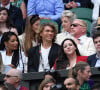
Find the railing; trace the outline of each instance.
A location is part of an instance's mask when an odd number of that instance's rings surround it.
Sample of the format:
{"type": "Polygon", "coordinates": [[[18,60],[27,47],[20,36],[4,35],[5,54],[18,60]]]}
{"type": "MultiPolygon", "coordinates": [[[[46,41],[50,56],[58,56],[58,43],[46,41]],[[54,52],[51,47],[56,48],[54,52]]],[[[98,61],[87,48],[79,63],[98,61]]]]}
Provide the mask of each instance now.
{"type": "MultiPolygon", "coordinates": [[[[30,73],[24,73],[23,75],[22,84],[28,88],[30,89],[28,90],[38,90],[38,88],[40,84],[44,77],[44,74],[46,73],[42,72],[34,72],[30,73]]],[[[100,68],[91,68],[92,75],[91,78],[92,80],[93,78],[94,82],[100,82],[100,68]]],[[[57,71],[57,74],[59,74],[60,78],[63,80],[68,77],[68,70],[61,70],[57,71]]],[[[0,78],[0,82],[3,83],[4,74],[3,76],[1,73],[0,78]]]]}

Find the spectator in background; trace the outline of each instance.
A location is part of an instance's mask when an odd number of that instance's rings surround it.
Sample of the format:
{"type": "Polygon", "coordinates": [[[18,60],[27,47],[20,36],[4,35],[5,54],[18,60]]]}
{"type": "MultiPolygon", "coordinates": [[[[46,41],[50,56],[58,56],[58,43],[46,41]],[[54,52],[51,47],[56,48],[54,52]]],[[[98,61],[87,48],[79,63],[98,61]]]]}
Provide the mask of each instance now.
{"type": "Polygon", "coordinates": [[[19,8],[21,9],[23,17],[23,19],[26,19],[27,15],[26,5],[25,4],[24,0],[11,0],[9,1],[13,4],[11,5],[14,5],[19,8]]]}
{"type": "Polygon", "coordinates": [[[82,56],[88,56],[94,54],[96,52],[92,38],[86,36],[87,28],[87,23],[84,21],[79,19],[75,19],[71,25],[71,33],[74,37],[74,39],[77,44],[79,51],[82,56]]]}
{"type": "Polygon", "coordinates": [[[9,12],[8,9],[4,8],[5,7],[0,7],[0,31],[2,35],[4,32],[8,32],[9,31],[14,32],[17,36],[18,34],[18,33],[16,29],[13,25],[9,16],[9,12]]]}
{"type": "Polygon", "coordinates": [[[13,24],[13,26],[14,24],[17,29],[19,35],[22,34],[24,26],[23,25],[23,20],[22,13],[19,7],[18,9],[17,7],[10,4],[10,0],[1,0],[0,7],[4,7],[8,9],[9,10],[9,14],[13,24]]]}
{"type": "Polygon", "coordinates": [[[58,70],[63,69],[69,69],[73,67],[74,67],[77,62],[82,61],[87,62],[87,56],[80,56],[80,54],[76,44],[72,39],[65,39],[62,43],[60,52],[54,66],[54,69],[58,70]]]}
{"type": "Polygon", "coordinates": [[[38,29],[40,25],[40,19],[38,15],[34,15],[30,18],[31,19],[27,18],[25,29],[25,31],[21,36],[20,34],[19,39],[21,46],[21,47],[25,53],[26,55],[27,57],[28,55],[28,53],[29,49],[37,45],[38,43],[38,38],[37,33],[39,32],[38,29]]]}
{"type": "Polygon", "coordinates": [[[61,14],[64,9],[63,3],[62,0],[29,0],[28,2],[27,13],[28,11],[28,16],[32,16],[33,15],[38,14],[40,18],[47,19],[49,19],[57,21],[61,16],[61,14]]]}
{"type": "Polygon", "coordinates": [[[87,61],[91,67],[100,67],[100,31],[96,31],[93,35],[93,41],[96,49],[96,53],[92,55],[89,56],[87,60],[87,61]]]}
{"type": "Polygon", "coordinates": [[[55,61],[58,56],[58,52],[60,48],[60,46],[54,43],[56,37],[57,31],[56,26],[52,23],[45,23],[41,25],[39,29],[39,35],[40,45],[37,46],[30,49],[28,55],[28,72],[42,72],[48,70],[50,70],[53,66],[55,61]]]}
{"type": "Polygon", "coordinates": [[[85,0],[87,1],[81,0],[63,0],[63,2],[65,5],[64,4],[65,9],[69,9],[81,7],[84,8],[93,8],[93,6],[91,2],[91,0],[85,0]]]}
{"type": "Polygon", "coordinates": [[[77,79],[73,78],[66,78],[64,82],[64,84],[67,89],[68,90],[79,90],[79,81],[77,79]]]}
{"type": "MultiPolygon", "coordinates": [[[[13,85],[16,89],[17,90],[29,90],[27,88],[21,85],[20,84],[22,77],[22,72],[20,70],[14,69],[12,69],[8,71],[4,78],[5,83],[4,81],[5,84],[9,84],[13,85]]],[[[11,89],[10,88],[10,90],[11,90],[11,89]]],[[[13,88],[13,90],[14,90],[14,89],[13,88]]]]}
{"type": "Polygon", "coordinates": [[[12,32],[5,32],[2,37],[1,41],[2,43],[0,45],[0,51],[2,58],[3,64],[5,68],[4,69],[4,73],[6,73],[9,69],[14,68],[21,69],[19,70],[24,71],[24,65],[26,64],[25,57],[24,53],[22,52],[21,52],[20,48],[20,44],[18,38],[16,34],[12,32]]]}
{"type": "Polygon", "coordinates": [[[56,41],[54,42],[60,45],[62,44],[60,43],[62,43],[64,39],[69,38],[73,38],[71,34],[70,35],[71,29],[71,27],[70,27],[74,19],[76,19],[76,17],[75,13],[72,12],[68,10],[64,10],[61,17],[62,24],[63,30],[62,28],[62,33],[57,34],[56,41]]]}
{"type": "Polygon", "coordinates": [[[41,83],[39,89],[40,90],[50,90],[50,87],[56,83],[56,81],[52,78],[53,79],[48,78],[50,79],[44,79],[41,83]]]}
{"type": "Polygon", "coordinates": [[[79,90],[91,90],[92,87],[94,83],[91,79],[90,81],[91,72],[91,69],[89,65],[90,64],[88,64],[85,62],[81,62],[83,61],[79,62],[75,65],[75,68],[74,66],[70,72],[69,70],[69,77],[76,78],[79,82],[79,86],[80,84],[79,90]]]}

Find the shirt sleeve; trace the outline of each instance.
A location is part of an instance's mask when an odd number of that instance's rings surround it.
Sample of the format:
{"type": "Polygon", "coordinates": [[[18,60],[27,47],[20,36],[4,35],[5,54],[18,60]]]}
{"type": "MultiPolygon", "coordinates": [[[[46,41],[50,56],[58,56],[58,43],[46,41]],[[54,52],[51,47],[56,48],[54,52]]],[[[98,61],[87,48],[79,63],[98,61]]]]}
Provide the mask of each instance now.
{"type": "Polygon", "coordinates": [[[60,18],[62,13],[64,9],[64,5],[62,1],[63,0],[56,0],[55,5],[55,13],[56,14],[47,16],[50,17],[52,20],[56,20],[60,18]]]}
{"type": "Polygon", "coordinates": [[[36,6],[35,1],[36,0],[28,0],[27,11],[28,16],[30,16],[36,14],[35,9],[35,4],[36,6]]]}

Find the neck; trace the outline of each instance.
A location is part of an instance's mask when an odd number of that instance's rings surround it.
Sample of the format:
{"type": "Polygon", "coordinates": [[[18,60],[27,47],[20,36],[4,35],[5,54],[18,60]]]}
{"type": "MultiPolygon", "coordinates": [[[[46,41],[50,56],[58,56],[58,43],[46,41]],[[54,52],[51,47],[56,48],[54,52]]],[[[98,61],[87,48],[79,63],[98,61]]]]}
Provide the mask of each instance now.
{"type": "Polygon", "coordinates": [[[76,59],[77,57],[76,53],[76,52],[69,55],[67,55],[67,56],[70,62],[71,61],[72,61],[76,59]]]}
{"type": "Polygon", "coordinates": [[[100,57],[100,52],[97,52],[98,57],[100,57]]]}
{"type": "Polygon", "coordinates": [[[84,82],[84,80],[79,76],[77,76],[77,78],[79,81],[80,86],[82,86],[84,82]]]}
{"type": "Polygon", "coordinates": [[[17,83],[13,86],[17,89],[19,85],[19,83],[17,83]]]}
{"type": "Polygon", "coordinates": [[[73,66],[76,62],[77,57],[76,53],[72,53],[74,54],[68,55],[66,56],[68,57],[70,66],[68,67],[73,67],[73,66]]]}
{"type": "Polygon", "coordinates": [[[5,28],[6,27],[6,23],[0,23],[0,28],[5,28]]]}
{"type": "Polygon", "coordinates": [[[49,48],[52,44],[51,42],[43,42],[42,45],[45,49],[49,48]]]}
{"type": "Polygon", "coordinates": [[[12,50],[7,49],[6,51],[6,55],[11,56],[13,52],[12,51],[12,50]]]}

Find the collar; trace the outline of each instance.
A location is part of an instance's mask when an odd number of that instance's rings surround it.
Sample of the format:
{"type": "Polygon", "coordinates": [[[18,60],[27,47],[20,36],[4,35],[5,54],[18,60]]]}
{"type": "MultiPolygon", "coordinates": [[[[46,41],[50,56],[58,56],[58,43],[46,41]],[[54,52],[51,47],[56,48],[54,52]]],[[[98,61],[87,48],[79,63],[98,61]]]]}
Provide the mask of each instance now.
{"type": "Polygon", "coordinates": [[[81,39],[80,40],[83,38],[88,36],[85,35],[82,35],[82,36],[77,39],[81,39]]]}
{"type": "Polygon", "coordinates": [[[19,85],[16,89],[16,90],[20,90],[21,86],[19,85]]]}
{"type": "MultiPolygon", "coordinates": [[[[5,8],[10,9],[10,2],[9,4],[5,6],[5,8]]],[[[1,6],[2,7],[3,7],[2,3],[1,6]]]]}
{"type": "Polygon", "coordinates": [[[100,59],[99,55],[98,54],[97,52],[96,57],[97,60],[100,59]]]}

